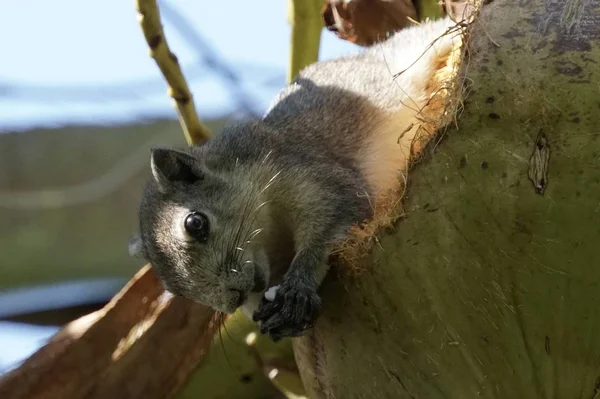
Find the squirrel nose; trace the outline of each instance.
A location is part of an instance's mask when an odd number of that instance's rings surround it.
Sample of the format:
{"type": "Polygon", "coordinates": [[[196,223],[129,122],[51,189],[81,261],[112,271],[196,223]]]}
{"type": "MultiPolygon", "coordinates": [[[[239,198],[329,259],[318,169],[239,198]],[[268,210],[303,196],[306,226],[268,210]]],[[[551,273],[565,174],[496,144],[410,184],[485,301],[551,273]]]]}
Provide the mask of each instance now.
{"type": "Polygon", "coordinates": [[[246,299],[246,295],[243,291],[235,289],[231,289],[230,292],[237,296],[236,302],[236,306],[239,307],[242,305],[243,305],[247,298],[246,299]]]}

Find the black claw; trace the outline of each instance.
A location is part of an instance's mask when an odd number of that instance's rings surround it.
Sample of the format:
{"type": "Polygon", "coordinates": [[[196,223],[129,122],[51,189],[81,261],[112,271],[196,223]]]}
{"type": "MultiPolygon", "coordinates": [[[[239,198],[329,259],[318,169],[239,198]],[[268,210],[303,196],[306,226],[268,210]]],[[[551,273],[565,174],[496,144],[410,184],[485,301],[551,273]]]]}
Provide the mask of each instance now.
{"type": "Polygon", "coordinates": [[[256,322],[260,321],[264,321],[268,319],[277,312],[278,308],[277,303],[271,302],[265,299],[263,299],[259,308],[253,315],[253,320],[256,322]]]}

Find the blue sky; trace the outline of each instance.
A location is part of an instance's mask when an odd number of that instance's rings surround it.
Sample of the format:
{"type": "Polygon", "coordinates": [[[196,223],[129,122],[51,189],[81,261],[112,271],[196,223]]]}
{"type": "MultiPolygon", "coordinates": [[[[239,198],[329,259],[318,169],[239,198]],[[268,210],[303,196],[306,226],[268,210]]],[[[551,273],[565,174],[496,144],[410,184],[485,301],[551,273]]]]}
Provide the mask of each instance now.
{"type": "MultiPolygon", "coordinates": [[[[176,117],[158,69],[150,57],[138,23],[133,0],[78,1],[74,0],[0,0],[0,114],[0,131],[20,130],[34,126],[76,123],[103,123],[126,122],[153,116],[176,117]]],[[[288,59],[290,30],[287,20],[287,0],[232,0],[219,2],[206,0],[162,0],[182,13],[225,62],[242,76],[245,90],[257,101],[260,110],[284,83],[288,59]]],[[[163,20],[168,40],[190,78],[190,83],[201,117],[222,114],[234,110],[235,102],[218,76],[198,63],[200,54],[183,39],[168,21],[163,20]]],[[[358,51],[354,45],[337,39],[331,32],[323,31],[320,59],[325,59],[358,51]]]]}

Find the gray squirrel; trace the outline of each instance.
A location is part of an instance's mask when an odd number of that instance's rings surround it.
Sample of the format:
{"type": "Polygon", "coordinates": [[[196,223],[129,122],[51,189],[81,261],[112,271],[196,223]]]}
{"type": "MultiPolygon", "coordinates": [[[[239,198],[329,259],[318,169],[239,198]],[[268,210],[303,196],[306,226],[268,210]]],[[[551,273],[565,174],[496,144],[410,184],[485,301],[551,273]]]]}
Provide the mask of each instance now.
{"type": "Polygon", "coordinates": [[[407,158],[407,149],[399,145],[399,136],[409,130],[428,99],[427,87],[442,57],[452,50],[457,32],[452,33],[455,24],[448,17],[401,30],[386,41],[366,49],[359,54],[315,63],[302,70],[294,81],[280,92],[261,119],[234,123],[206,142],[186,149],[154,148],[151,152],[151,174],[141,200],[138,232],[130,241],[130,254],[150,261],[168,291],[230,314],[241,307],[273,340],[300,335],[314,324],[320,313],[322,303],[317,291],[328,270],[328,256],[346,237],[351,227],[371,218],[374,207],[389,188],[397,186],[398,172],[407,158]],[[277,287],[274,297],[266,298],[277,287]]]}

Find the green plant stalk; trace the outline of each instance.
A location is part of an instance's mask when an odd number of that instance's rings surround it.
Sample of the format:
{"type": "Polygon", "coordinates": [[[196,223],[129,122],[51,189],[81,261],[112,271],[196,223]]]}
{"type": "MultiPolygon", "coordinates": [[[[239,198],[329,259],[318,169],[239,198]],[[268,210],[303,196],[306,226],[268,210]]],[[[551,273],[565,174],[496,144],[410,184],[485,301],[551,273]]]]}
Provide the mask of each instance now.
{"type": "Polygon", "coordinates": [[[312,63],[318,61],[321,35],[323,27],[323,23],[321,19],[320,12],[323,5],[323,0],[288,0],[288,19],[291,26],[291,35],[290,56],[287,77],[287,81],[291,82],[302,69],[312,63]]]}

